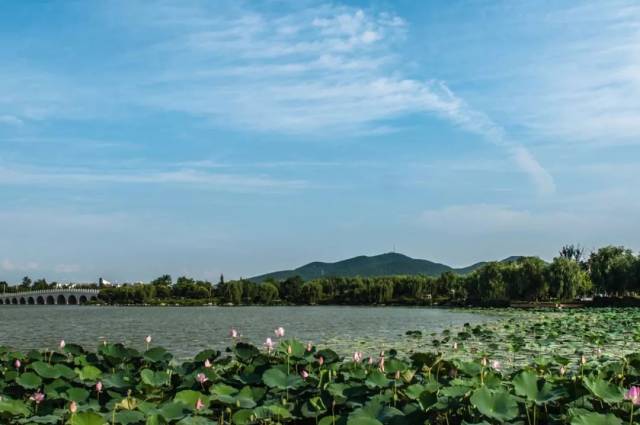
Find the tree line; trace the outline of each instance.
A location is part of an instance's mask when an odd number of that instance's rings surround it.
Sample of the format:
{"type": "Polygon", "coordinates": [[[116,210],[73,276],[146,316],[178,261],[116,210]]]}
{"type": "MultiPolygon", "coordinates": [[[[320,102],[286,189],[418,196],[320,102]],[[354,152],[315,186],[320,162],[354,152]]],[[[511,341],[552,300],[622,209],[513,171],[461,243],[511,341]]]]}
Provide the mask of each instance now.
{"type": "MultiPolygon", "coordinates": [[[[536,257],[521,257],[512,261],[489,262],[469,274],[462,275],[446,272],[438,276],[326,277],[305,281],[297,276],[278,281],[271,279],[259,283],[248,280],[225,281],[223,277],[216,283],[181,276],[174,281],[168,274],[147,283],[117,285],[100,287],[100,301],[110,304],[168,304],[199,305],[203,304],[264,305],[282,304],[289,305],[362,305],[385,304],[409,305],[452,304],[497,304],[515,301],[570,301],[590,296],[617,297],[640,294],[640,258],[627,248],[614,246],[603,247],[585,257],[583,248],[570,245],[562,248],[558,255],[548,263],[536,257]]],[[[20,286],[8,288],[21,290],[46,289],[43,278],[27,286],[31,279],[25,278],[20,286]]]]}

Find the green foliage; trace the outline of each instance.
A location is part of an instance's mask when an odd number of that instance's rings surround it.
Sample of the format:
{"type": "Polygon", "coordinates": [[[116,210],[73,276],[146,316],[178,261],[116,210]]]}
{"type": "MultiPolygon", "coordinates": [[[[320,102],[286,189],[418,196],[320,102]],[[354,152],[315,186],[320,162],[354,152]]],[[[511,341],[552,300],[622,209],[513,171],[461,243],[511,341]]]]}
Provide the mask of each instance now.
{"type": "Polygon", "coordinates": [[[433,423],[437,424],[556,423],[616,425],[630,422],[631,403],[624,398],[625,391],[640,381],[640,354],[614,356],[594,355],[582,363],[579,349],[603,342],[607,335],[635,321],[639,314],[633,310],[606,310],[591,314],[597,319],[589,321],[587,313],[537,313],[538,320],[513,323],[508,319],[495,325],[465,326],[461,332],[442,332],[449,340],[433,352],[415,352],[408,358],[391,350],[386,353],[383,367],[379,358],[357,362],[341,358],[332,349],[312,347],[292,339],[281,339],[275,350],[267,351],[240,340],[222,358],[219,352],[208,350],[180,364],[163,348],[153,347],[143,353],[116,343],[103,345],[94,353],[72,345],[65,355],[48,352],[23,354],[7,348],[0,348],[0,423],[7,424],[143,425],[204,424],[225,423],[253,425],[271,423],[345,425],[433,423]],[[491,360],[504,357],[505,352],[486,354],[486,347],[504,347],[504,343],[515,343],[521,333],[536,333],[535,337],[519,343],[531,346],[535,340],[537,356],[525,355],[530,363],[496,366],[491,360]],[[562,342],[574,356],[560,357],[558,347],[549,355],[541,350],[566,333],[578,335],[586,341],[580,346],[566,339],[562,342]],[[15,358],[23,360],[20,369],[14,367],[15,358]],[[602,323],[612,324],[610,329],[598,330],[602,323]],[[78,404],[74,414],[69,408],[71,401],[78,404]],[[95,386],[100,380],[104,387],[98,392],[95,386]],[[485,350],[474,344],[484,340],[485,350]],[[43,394],[44,398],[36,400],[35,393],[43,394]],[[206,365],[205,359],[216,359],[206,365]]]}

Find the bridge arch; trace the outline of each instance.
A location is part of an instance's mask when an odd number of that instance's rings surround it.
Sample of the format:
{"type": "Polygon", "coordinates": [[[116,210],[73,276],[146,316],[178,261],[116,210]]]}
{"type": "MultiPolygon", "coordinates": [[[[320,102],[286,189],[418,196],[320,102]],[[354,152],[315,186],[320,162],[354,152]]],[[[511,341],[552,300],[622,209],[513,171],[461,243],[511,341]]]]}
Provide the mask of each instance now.
{"type": "Polygon", "coordinates": [[[4,299],[2,298],[0,298],[0,305],[4,304],[4,299]]]}
{"type": "Polygon", "coordinates": [[[40,305],[44,305],[45,304],[45,300],[43,296],[37,296],[36,300],[36,304],[40,305]]]}
{"type": "Polygon", "coordinates": [[[12,298],[11,302],[13,303],[11,304],[17,305],[18,303],[18,299],[14,297],[15,298],[12,298]]]}
{"type": "Polygon", "coordinates": [[[35,301],[34,297],[30,296],[27,299],[27,304],[32,305],[36,304],[35,303],[35,301]]]}
{"type": "Polygon", "coordinates": [[[57,298],[57,300],[56,304],[65,305],[67,304],[67,300],[63,294],[59,294],[57,298]]]}
{"type": "Polygon", "coordinates": [[[71,294],[67,296],[67,304],[72,305],[77,305],[78,303],[78,299],[75,295],[71,294]]]}
{"type": "Polygon", "coordinates": [[[53,295],[48,295],[45,301],[47,305],[54,305],[56,303],[53,295]]]}
{"type": "Polygon", "coordinates": [[[26,300],[25,297],[20,297],[19,302],[19,304],[24,305],[26,304],[26,300]]]}
{"type": "Polygon", "coordinates": [[[78,303],[81,304],[86,304],[88,302],[88,298],[84,295],[81,295],[78,300],[78,303]]]}

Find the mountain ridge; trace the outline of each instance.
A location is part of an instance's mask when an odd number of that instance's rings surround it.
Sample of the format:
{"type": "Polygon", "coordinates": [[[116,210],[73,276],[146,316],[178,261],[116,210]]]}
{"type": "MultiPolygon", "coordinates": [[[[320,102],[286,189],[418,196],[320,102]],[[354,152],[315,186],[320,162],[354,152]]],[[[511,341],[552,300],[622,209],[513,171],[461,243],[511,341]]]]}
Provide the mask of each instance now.
{"type": "MultiPolygon", "coordinates": [[[[420,275],[437,276],[448,271],[459,274],[467,274],[479,268],[488,263],[487,261],[480,262],[464,267],[456,268],[440,263],[424,259],[413,258],[400,253],[391,252],[372,256],[362,255],[334,262],[328,262],[314,261],[294,269],[276,271],[252,277],[248,280],[259,282],[272,278],[276,280],[283,280],[295,276],[299,276],[305,280],[334,276],[347,277],[361,276],[366,277],[396,275],[420,275]]],[[[511,256],[499,261],[504,262],[515,261],[522,256],[511,256]]]]}

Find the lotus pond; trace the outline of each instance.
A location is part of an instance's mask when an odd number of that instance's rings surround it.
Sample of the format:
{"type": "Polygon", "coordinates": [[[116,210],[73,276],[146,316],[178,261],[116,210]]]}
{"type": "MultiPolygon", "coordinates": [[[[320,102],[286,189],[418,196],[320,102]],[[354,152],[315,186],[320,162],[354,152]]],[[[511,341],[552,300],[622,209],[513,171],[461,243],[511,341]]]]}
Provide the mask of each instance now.
{"type": "Polygon", "coordinates": [[[140,349],[103,341],[94,352],[70,343],[60,344],[53,350],[19,352],[9,348],[0,348],[0,422],[4,424],[61,424],[84,425],[125,424],[265,424],[276,423],[338,425],[423,424],[495,424],[499,423],[600,425],[634,423],[640,401],[640,359],[636,340],[640,338],[640,311],[630,309],[569,311],[495,311],[500,320],[483,324],[462,326],[425,336],[413,329],[398,338],[399,348],[341,356],[328,345],[315,346],[289,337],[289,331],[272,330],[261,344],[251,344],[238,332],[228,339],[228,350],[207,349],[184,361],[178,361],[170,352],[148,340],[140,349]],[[402,349],[407,340],[420,341],[423,350],[402,349]]]}

